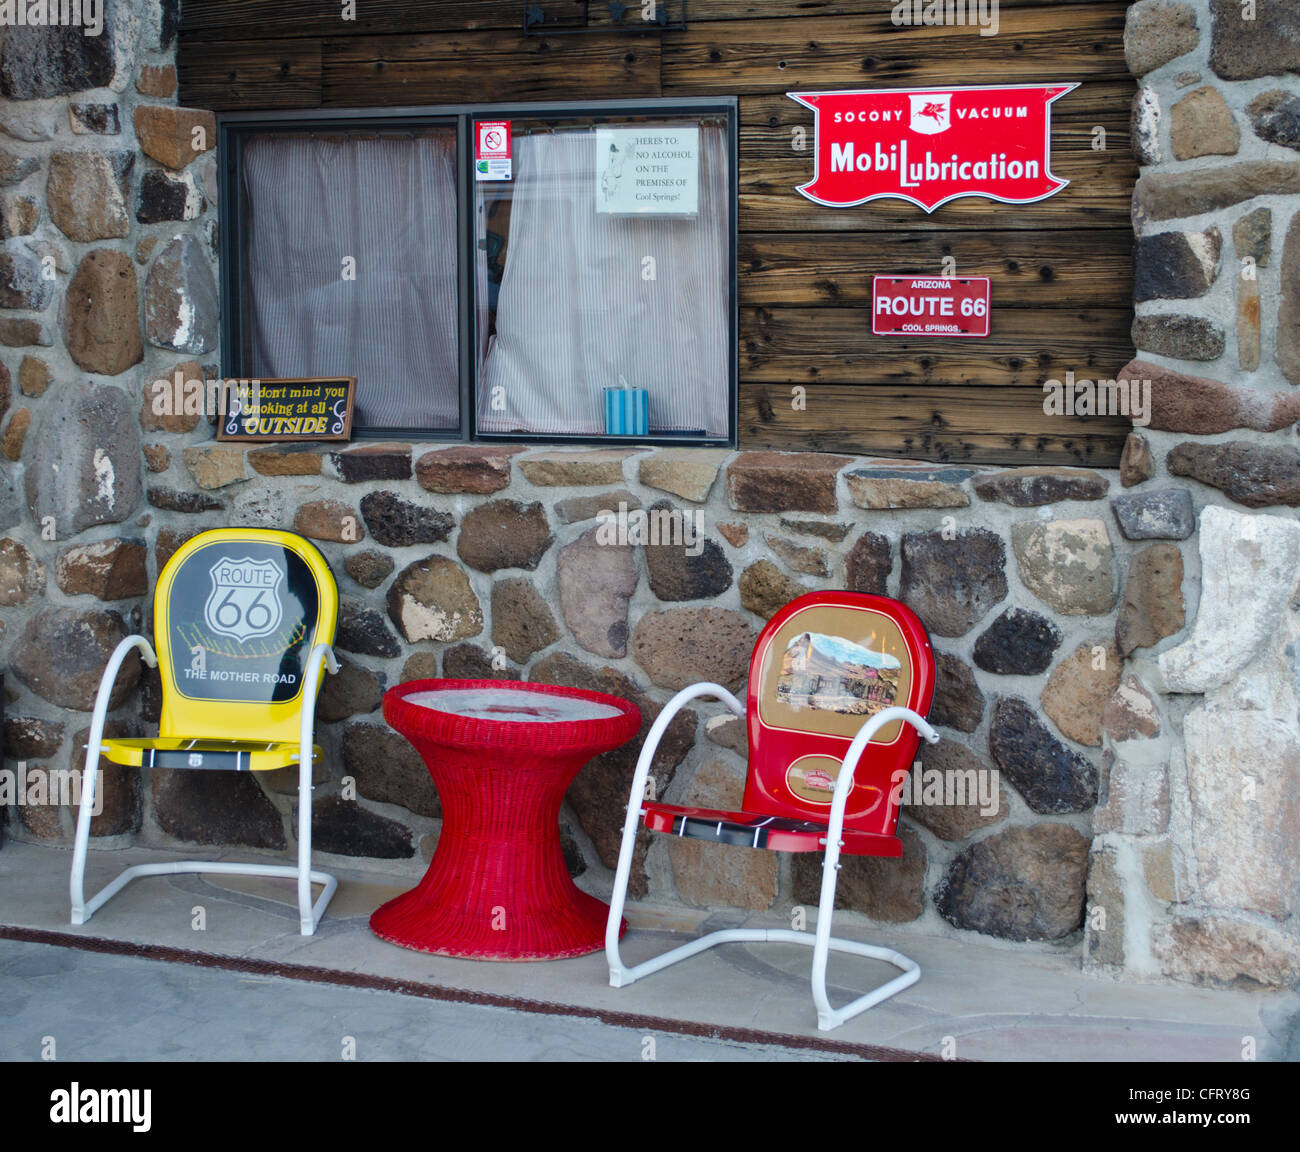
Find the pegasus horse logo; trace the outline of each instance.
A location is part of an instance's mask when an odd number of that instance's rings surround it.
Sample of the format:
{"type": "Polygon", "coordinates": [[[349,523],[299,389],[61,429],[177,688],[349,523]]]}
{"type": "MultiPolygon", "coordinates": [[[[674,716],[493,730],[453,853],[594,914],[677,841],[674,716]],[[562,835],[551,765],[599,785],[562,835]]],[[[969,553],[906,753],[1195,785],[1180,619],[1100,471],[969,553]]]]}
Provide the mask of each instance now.
{"type": "Polygon", "coordinates": [[[911,94],[910,98],[911,106],[911,115],[910,126],[913,131],[924,134],[937,134],[946,131],[950,126],[950,116],[951,94],[911,94]]]}

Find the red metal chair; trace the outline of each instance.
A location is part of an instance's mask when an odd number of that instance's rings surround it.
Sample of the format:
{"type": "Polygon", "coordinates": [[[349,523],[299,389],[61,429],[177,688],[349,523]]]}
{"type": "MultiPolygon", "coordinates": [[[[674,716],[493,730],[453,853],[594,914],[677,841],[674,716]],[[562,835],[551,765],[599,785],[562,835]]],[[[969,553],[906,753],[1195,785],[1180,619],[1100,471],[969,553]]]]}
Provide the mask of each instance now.
{"type": "Polygon", "coordinates": [[[830,936],[840,854],[897,857],[903,853],[896,832],[902,788],[922,735],[932,744],[940,738],[926,720],[934,689],[934,656],[924,626],[905,605],[884,597],[836,591],[800,596],[775,615],[761,633],[751,660],[746,709],[725,687],[705,682],[682,690],[663,709],[648,734],[634,775],[606,931],[611,986],[620,987],[720,943],[775,941],[813,946],[812,990],[820,1029],[826,1031],[917,982],[921,971],[915,962],[892,950],[830,936]],[[824,860],[816,932],[776,929],[730,929],[714,932],[631,968],[621,961],[619,935],[638,824],[643,821],[651,831],[785,852],[823,852],[824,860]],[[701,696],[719,697],[736,716],[748,718],[749,767],[741,811],[724,811],[679,806],[644,800],[648,772],[664,730],[683,705],[701,696]],[[829,949],[887,961],[902,970],[900,975],[836,1010],[826,996],[825,973],[829,949]]]}

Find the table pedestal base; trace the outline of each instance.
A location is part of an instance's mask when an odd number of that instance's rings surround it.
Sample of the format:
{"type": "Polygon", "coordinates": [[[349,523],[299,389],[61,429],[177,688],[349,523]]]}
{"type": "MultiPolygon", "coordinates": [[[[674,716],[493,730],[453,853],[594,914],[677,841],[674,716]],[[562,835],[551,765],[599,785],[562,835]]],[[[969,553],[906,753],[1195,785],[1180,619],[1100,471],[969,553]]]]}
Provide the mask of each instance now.
{"type": "Polygon", "coordinates": [[[566,789],[591,754],[555,751],[486,755],[482,752],[431,744],[416,733],[410,738],[424,755],[443,804],[443,829],[428,871],[419,886],[376,909],[369,922],[374,933],[392,944],[435,954],[476,959],[520,961],[566,958],[602,950],[609,906],[576,888],[565,866],[558,833],[559,810],[566,789]]]}
{"type": "Polygon", "coordinates": [[[609,905],[577,889],[567,872],[553,832],[549,838],[509,842],[485,841],[444,829],[427,874],[417,887],[383,905],[373,913],[369,924],[377,936],[393,944],[434,954],[485,960],[520,961],[568,958],[603,950],[609,905]]]}

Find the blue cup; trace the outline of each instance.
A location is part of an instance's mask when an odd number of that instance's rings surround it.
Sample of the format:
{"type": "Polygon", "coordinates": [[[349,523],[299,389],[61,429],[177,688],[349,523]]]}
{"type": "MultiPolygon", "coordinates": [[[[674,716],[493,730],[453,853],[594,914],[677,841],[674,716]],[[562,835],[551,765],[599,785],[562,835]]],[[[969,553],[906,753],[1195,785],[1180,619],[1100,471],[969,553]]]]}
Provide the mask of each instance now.
{"type": "Polygon", "coordinates": [[[647,389],[635,388],[607,387],[604,391],[605,413],[605,430],[607,435],[622,436],[646,436],[649,431],[649,395],[647,389]]]}

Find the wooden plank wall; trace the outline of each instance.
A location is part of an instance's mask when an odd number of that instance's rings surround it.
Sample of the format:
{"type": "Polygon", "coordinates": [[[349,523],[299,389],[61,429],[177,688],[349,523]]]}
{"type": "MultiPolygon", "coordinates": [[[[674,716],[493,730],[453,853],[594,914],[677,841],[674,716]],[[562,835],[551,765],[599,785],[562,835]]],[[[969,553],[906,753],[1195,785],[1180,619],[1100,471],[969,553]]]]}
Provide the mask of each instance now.
{"type": "Polygon", "coordinates": [[[389,0],[358,3],[356,21],[341,21],[339,0],[184,0],[178,61],[181,103],[214,109],[363,107],[550,99],[739,96],[740,446],[828,450],[949,461],[1116,465],[1128,422],[1118,418],[1045,416],[1042,383],[1073,369],[1078,377],[1111,378],[1131,357],[1131,194],[1137,171],[1129,149],[1129,108],[1135,88],[1123,58],[1124,0],[1001,0],[998,35],[982,37],[977,28],[893,26],[890,0],[689,0],[687,30],[644,29],[636,2],[627,4],[632,29],[614,27],[605,2],[538,0],[553,35],[522,35],[523,0],[389,0]],[[1044,202],[1016,207],[979,199],[962,199],[928,214],[894,199],[838,210],[814,205],[794,190],[812,176],[812,112],[785,97],[790,90],[1065,81],[1082,84],[1053,106],[1053,170],[1071,186],[1044,202]],[[939,274],[944,256],[954,257],[959,274],[992,276],[992,334],[987,340],[878,338],[870,334],[870,287],[873,274],[939,274]],[[809,129],[805,151],[794,150],[797,125],[809,129]],[[808,390],[804,408],[791,404],[795,384],[808,390]],[[1105,151],[1094,150],[1094,127],[1105,128],[1105,151]]]}

